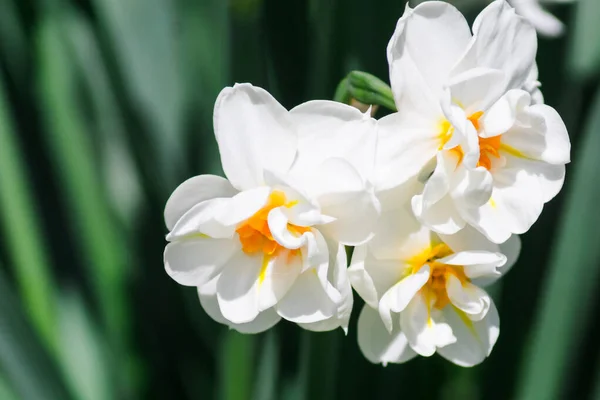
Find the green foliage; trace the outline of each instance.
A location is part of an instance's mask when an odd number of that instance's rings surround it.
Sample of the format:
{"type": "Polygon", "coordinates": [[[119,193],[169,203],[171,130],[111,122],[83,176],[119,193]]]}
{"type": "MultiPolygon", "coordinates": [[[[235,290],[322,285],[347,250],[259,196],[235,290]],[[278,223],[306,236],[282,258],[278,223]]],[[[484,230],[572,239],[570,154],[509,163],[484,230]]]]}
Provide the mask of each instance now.
{"type": "Polygon", "coordinates": [[[547,205],[540,221],[525,236],[521,260],[495,290],[502,323],[501,336],[490,358],[482,365],[466,371],[435,357],[384,367],[370,364],[361,355],[356,342],[356,320],[362,304],[357,298],[349,332],[309,333],[284,321],[265,334],[249,336],[230,331],[211,320],[199,305],[195,289],[177,286],[165,273],[161,260],[166,230],[161,216],[166,199],[179,182],[196,174],[222,172],[212,129],[212,108],[221,88],[245,80],[269,89],[288,109],[306,100],[332,97],[347,104],[354,100],[395,110],[393,95],[388,85],[385,46],[403,9],[404,1],[388,0],[368,4],[359,0],[276,1],[272,0],[58,0],[32,1],[4,0],[0,14],[0,261],[0,399],[247,399],[273,400],[393,398],[422,399],[535,399],[586,398],[600,393],[597,331],[599,250],[596,241],[597,214],[600,113],[598,86],[592,79],[600,70],[597,0],[580,0],[578,6],[562,5],[552,11],[573,17],[567,38],[540,42],[538,62],[546,100],[565,117],[574,145],[564,193],[547,205]]]}

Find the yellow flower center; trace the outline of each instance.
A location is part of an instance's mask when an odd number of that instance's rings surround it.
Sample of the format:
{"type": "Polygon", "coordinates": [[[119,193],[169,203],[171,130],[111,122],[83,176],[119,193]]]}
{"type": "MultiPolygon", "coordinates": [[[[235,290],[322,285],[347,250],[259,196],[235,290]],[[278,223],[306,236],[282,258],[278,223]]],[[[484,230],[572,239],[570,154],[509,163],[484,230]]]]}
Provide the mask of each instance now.
{"type": "MultiPolygon", "coordinates": [[[[252,255],[261,252],[266,256],[275,256],[283,247],[276,242],[271,233],[268,223],[268,214],[272,209],[283,206],[288,207],[294,206],[297,202],[293,201],[288,202],[284,193],[281,191],[274,190],[270,194],[266,205],[245,221],[239,224],[236,230],[239,236],[243,251],[247,254],[252,255]]],[[[287,227],[289,231],[299,236],[305,232],[310,231],[310,227],[303,227],[294,225],[288,223],[287,227]]],[[[292,250],[290,254],[297,255],[300,249],[292,250]]]]}
{"type": "MultiPolygon", "coordinates": [[[[486,138],[478,137],[479,142],[480,154],[479,160],[477,166],[482,166],[487,169],[490,170],[492,166],[492,161],[490,157],[499,158],[499,151],[501,144],[501,135],[486,138]]],[[[441,123],[441,130],[442,146],[449,140],[453,132],[453,128],[449,121],[446,120],[441,123]]],[[[471,122],[478,132],[480,128],[479,120],[483,114],[483,111],[479,111],[469,116],[468,118],[471,122]]],[[[459,160],[458,165],[463,160],[464,152],[460,146],[457,146],[449,150],[457,154],[459,160]]]]}
{"type": "Polygon", "coordinates": [[[448,265],[436,261],[454,253],[446,244],[442,243],[426,249],[416,256],[411,259],[409,263],[412,265],[412,273],[416,273],[424,264],[428,264],[430,268],[430,276],[428,281],[421,290],[421,292],[427,300],[427,304],[430,304],[432,299],[434,302],[434,307],[438,309],[442,309],[450,302],[446,290],[446,281],[452,275],[459,279],[462,284],[469,281],[469,278],[465,275],[463,266],[448,265]]]}

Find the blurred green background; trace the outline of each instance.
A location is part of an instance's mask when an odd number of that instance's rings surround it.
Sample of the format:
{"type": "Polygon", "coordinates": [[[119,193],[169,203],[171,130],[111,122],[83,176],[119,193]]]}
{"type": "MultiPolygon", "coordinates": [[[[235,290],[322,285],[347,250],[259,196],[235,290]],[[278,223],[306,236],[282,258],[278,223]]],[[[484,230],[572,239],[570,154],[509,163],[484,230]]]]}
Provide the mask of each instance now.
{"type": "MultiPolygon", "coordinates": [[[[289,109],[306,100],[332,98],[337,83],[352,69],[361,69],[387,80],[385,47],[404,8],[404,0],[313,0],[0,0],[0,399],[86,400],[123,399],[517,399],[600,399],[600,298],[598,294],[600,247],[600,91],[600,0],[584,0],[551,8],[569,27],[563,38],[539,41],[540,78],[547,103],[559,110],[567,124],[574,147],[564,191],[546,207],[539,222],[523,237],[523,252],[517,266],[492,290],[501,314],[501,336],[490,358],[480,366],[463,370],[435,356],[384,367],[368,363],[358,351],[355,326],[361,302],[357,297],[349,332],[310,333],[284,321],[265,334],[242,336],[212,321],[201,309],[194,289],[179,286],[165,274],[162,261],[166,230],[161,216],[167,197],[180,182],[198,173],[222,173],[212,129],[212,108],[217,95],[224,86],[247,81],[266,88],[289,109]]],[[[471,21],[485,4],[462,9],[471,21]]]]}

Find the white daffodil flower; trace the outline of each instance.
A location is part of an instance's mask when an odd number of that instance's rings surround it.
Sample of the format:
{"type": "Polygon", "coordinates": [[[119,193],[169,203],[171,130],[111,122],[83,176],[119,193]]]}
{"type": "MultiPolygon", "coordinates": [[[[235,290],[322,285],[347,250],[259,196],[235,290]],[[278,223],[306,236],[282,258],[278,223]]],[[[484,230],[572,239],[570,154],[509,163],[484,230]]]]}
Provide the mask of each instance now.
{"type": "Polygon", "coordinates": [[[358,319],[358,341],[360,349],[369,361],[381,364],[406,362],[417,355],[430,356],[436,352],[457,365],[472,366],[482,362],[490,353],[499,335],[499,316],[493,301],[481,287],[491,284],[510,269],[520,250],[520,240],[516,235],[500,246],[490,242],[474,229],[468,228],[455,235],[448,236],[436,234],[420,224],[404,208],[384,212],[372,241],[355,249],[348,273],[353,287],[366,303],[358,319]]]}
{"type": "Polygon", "coordinates": [[[357,245],[369,240],[380,211],[372,187],[365,178],[373,168],[376,136],[374,119],[349,106],[327,101],[313,101],[301,105],[288,112],[266,91],[248,84],[239,84],[222,91],[216,102],[214,113],[214,127],[222,164],[227,179],[211,175],[202,175],[189,179],[176,189],[166,204],[165,221],[169,231],[164,257],[166,272],[179,284],[197,287],[202,306],[213,319],[241,332],[252,333],[266,330],[283,318],[315,331],[347,328],[352,302],[352,294],[346,271],[346,254],[343,245],[357,245]]]}
{"type": "Polygon", "coordinates": [[[499,0],[488,6],[476,19],[472,35],[462,14],[450,4],[439,2],[425,2],[413,9],[406,9],[388,46],[391,85],[398,111],[379,120],[379,137],[375,183],[379,192],[404,185],[416,176],[426,181],[423,191],[412,197],[412,207],[417,218],[431,229],[441,234],[454,234],[470,224],[493,242],[502,243],[512,235],[526,232],[540,215],[544,204],[553,198],[562,187],[566,165],[570,160],[570,141],[564,124],[555,109],[543,104],[537,104],[541,99],[536,91],[537,69],[535,62],[537,41],[534,29],[504,1],[499,0]]]}

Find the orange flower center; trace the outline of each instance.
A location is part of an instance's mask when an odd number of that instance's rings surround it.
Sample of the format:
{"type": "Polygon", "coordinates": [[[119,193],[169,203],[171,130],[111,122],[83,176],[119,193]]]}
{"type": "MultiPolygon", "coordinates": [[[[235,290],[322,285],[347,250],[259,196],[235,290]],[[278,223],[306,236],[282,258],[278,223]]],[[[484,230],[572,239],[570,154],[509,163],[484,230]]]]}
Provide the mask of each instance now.
{"type": "MultiPolygon", "coordinates": [[[[243,251],[247,254],[252,255],[261,252],[266,256],[275,256],[283,247],[276,242],[271,233],[268,223],[268,214],[272,209],[283,206],[288,207],[294,206],[297,202],[295,201],[287,202],[285,194],[280,191],[275,190],[270,193],[266,206],[264,206],[252,216],[244,222],[240,223],[236,231],[239,236],[243,251]]],[[[288,223],[287,227],[289,231],[298,236],[302,235],[305,232],[310,231],[310,227],[303,227],[294,225],[288,223]]],[[[291,254],[298,254],[299,249],[291,250],[291,254]]]]}
{"type": "Polygon", "coordinates": [[[416,273],[424,264],[430,265],[430,276],[428,281],[421,290],[430,305],[429,299],[434,299],[434,308],[442,309],[450,302],[446,290],[446,281],[452,275],[459,279],[462,284],[469,281],[462,266],[448,265],[436,261],[454,253],[446,244],[442,243],[425,250],[410,261],[412,268],[412,273],[416,273]]]}
{"type": "MultiPolygon", "coordinates": [[[[482,166],[487,169],[490,170],[492,166],[492,161],[489,157],[493,157],[497,158],[500,157],[499,153],[499,149],[501,145],[501,135],[497,135],[489,138],[478,137],[480,152],[479,160],[477,166],[482,166]]],[[[443,121],[441,128],[443,132],[442,137],[442,146],[449,140],[454,129],[448,121],[443,121]]],[[[483,113],[481,110],[468,117],[471,122],[478,132],[480,128],[479,120],[483,113]]],[[[463,160],[464,153],[460,145],[449,150],[457,154],[459,160],[458,165],[463,160]]]]}

